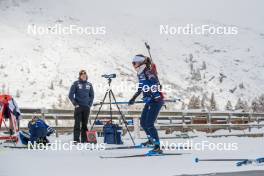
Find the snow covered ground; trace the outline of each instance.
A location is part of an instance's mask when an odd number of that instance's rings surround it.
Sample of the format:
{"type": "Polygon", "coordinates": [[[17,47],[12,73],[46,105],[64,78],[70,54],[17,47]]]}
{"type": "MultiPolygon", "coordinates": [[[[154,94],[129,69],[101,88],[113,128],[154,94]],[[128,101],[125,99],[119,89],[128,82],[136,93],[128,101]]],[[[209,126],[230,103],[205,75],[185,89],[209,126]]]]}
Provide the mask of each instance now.
{"type": "MultiPolygon", "coordinates": [[[[195,163],[194,160],[197,157],[203,159],[207,158],[211,159],[216,158],[249,158],[253,159],[264,156],[263,149],[264,142],[263,138],[232,137],[212,138],[206,138],[204,134],[199,132],[190,135],[198,135],[198,138],[182,139],[164,139],[163,142],[176,143],[182,143],[186,142],[201,143],[201,141],[207,141],[214,144],[221,143],[237,143],[237,150],[233,151],[221,151],[205,149],[204,151],[194,150],[181,150],[165,151],[168,152],[174,152],[191,153],[186,155],[176,156],[170,156],[137,158],[117,159],[102,159],[98,156],[117,156],[135,154],[141,154],[147,152],[147,149],[137,149],[115,150],[106,151],[102,150],[96,150],[92,151],[86,150],[78,151],[76,148],[71,151],[50,151],[37,151],[22,149],[12,149],[0,148],[0,176],[23,175],[33,176],[37,174],[41,176],[50,175],[61,175],[65,176],[76,175],[94,175],[98,176],[105,175],[114,175],[119,176],[123,175],[132,176],[138,175],[167,176],[187,174],[196,174],[217,173],[230,172],[264,170],[264,166],[251,165],[239,167],[237,167],[235,162],[205,162],[195,163]]],[[[70,135],[62,135],[58,140],[53,136],[51,141],[60,140],[63,142],[69,142],[73,136],[70,135]]],[[[128,137],[124,138],[125,145],[131,145],[131,142],[128,137]]],[[[143,139],[139,139],[135,141],[138,143],[145,140],[143,139]]],[[[263,130],[257,130],[256,132],[263,132],[263,130]]],[[[111,147],[114,145],[109,145],[105,147],[111,147]]],[[[99,138],[100,143],[103,138],[99,138]]],[[[223,130],[221,134],[225,133],[223,130]]],[[[160,136],[165,137],[165,135],[160,136]]]]}

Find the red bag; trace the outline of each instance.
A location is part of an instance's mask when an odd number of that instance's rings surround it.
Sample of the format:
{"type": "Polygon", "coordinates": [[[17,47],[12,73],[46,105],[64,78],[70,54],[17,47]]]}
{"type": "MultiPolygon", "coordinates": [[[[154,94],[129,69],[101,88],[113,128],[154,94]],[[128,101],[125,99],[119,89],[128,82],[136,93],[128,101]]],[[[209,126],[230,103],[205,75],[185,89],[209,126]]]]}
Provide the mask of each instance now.
{"type": "Polygon", "coordinates": [[[94,131],[88,131],[86,132],[87,136],[87,142],[90,143],[96,144],[97,142],[97,132],[93,130],[94,131]]]}

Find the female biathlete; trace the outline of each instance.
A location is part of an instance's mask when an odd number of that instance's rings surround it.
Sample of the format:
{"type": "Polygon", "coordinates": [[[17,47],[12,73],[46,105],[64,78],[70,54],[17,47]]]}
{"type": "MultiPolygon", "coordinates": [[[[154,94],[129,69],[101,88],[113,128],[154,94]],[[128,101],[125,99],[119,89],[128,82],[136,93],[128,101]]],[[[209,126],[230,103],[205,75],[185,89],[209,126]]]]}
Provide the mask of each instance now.
{"type": "Polygon", "coordinates": [[[164,99],[163,95],[161,91],[161,86],[157,74],[155,67],[150,58],[140,54],[141,55],[136,55],[133,59],[132,63],[135,70],[136,70],[139,82],[138,85],[138,89],[134,96],[130,99],[129,104],[130,105],[134,104],[136,98],[143,92],[143,100],[145,104],[141,115],[140,122],[141,126],[144,130],[147,136],[148,140],[140,145],[143,147],[154,147],[148,154],[153,155],[162,153],[160,146],[160,142],[157,130],[154,125],[155,122],[161,109],[164,104],[164,99]]]}

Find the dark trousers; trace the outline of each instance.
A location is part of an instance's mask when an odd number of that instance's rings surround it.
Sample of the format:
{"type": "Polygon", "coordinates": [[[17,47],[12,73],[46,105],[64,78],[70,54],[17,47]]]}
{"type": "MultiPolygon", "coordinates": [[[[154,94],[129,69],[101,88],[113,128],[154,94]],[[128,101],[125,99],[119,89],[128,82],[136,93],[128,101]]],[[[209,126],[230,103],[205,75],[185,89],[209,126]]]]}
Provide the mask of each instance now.
{"type": "Polygon", "coordinates": [[[162,102],[153,102],[155,103],[145,104],[141,117],[140,122],[141,126],[144,130],[150,140],[153,140],[153,142],[159,144],[159,138],[158,133],[154,125],[155,122],[157,118],[161,108],[162,107],[164,103],[162,102]]]}
{"type": "Polygon", "coordinates": [[[74,123],[74,141],[79,142],[80,142],[80,132],[81,134],[81,142],[87,142],[87,137],[86,132],[88,129],[87,127],[89,115],[90,113],[90,109],[89,107],[85,107],[79,106],[81,107],[75,108],[74,115],[75,122],[74,123]]]}

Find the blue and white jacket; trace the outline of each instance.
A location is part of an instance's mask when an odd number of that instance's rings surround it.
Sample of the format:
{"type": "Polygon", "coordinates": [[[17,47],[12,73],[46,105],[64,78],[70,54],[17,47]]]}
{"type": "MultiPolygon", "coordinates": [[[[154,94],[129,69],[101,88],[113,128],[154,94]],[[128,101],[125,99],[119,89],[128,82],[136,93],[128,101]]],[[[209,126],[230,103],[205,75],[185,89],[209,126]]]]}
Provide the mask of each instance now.
{"type": "Polygon", "coordinates": [[[30,139],[28,139],[32,142],[30,143],[33,143],[39,139],[40,138],[44,138],[50,135],[55,132],[55,130],[46,124],[42,119],[38,118],[36,120],[32,120],[28,123],[28,127],[30,135],[30,139]]]}
{"type": "Polygon", "coordinates": [[[71,87],[69,94],[69,98],[74,106],[79,105],[79,106],[90,107],[92,106],[94,98],[94,92],[93,87],[91,83],[87,81],[77,80],[79,81],[75,81],[71,87]]]}
{"type": "Polygon", "coordinates": [[[134,96],[133,97],[134,99],[141,94],[141,91],[143,94],[143,101],[146,103],[159,102],[163,102],[163,95],[161,91],[161,86],[158,78],[156,74],[151,71],[150,69],[146,68],[141,72],[137,74],[139,80],[138,85],[138,89],[134,96]]]}

